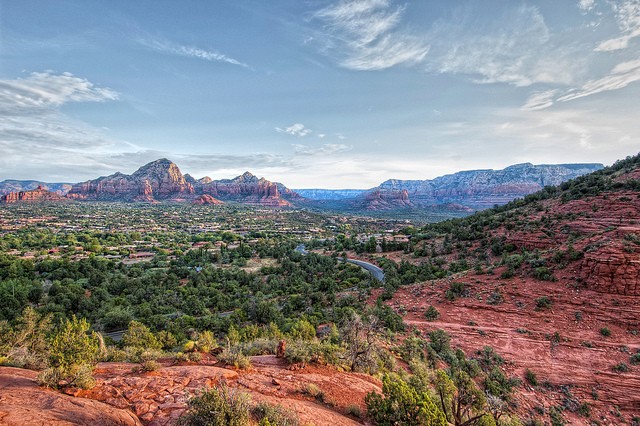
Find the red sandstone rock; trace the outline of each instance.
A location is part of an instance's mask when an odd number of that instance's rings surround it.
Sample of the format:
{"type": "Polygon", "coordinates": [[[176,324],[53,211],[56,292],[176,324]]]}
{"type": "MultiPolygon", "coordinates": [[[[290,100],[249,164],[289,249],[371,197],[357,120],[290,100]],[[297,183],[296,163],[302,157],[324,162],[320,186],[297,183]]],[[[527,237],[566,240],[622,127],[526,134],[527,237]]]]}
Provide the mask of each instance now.
{"type": "Polygon", "coordinates": [[[107,404],[89,399],[77,398],[39,387],[35,380],[37,373],[33,371],[8,367],[0,367],[0,424],[7,426],[50,425],[85,425],[108,426],[116,425],[127,426],[141,426],[139,419],[131,411],[119,409],[107,404]]]}
{"type": "Polygon", "coordinates": [[[30,202],[57,201],[65,199],[56,193],[45,190],[42,186],[38,186],[37,189],[27,191],[11,192],[0,197],[0,203],[30,202]]]}

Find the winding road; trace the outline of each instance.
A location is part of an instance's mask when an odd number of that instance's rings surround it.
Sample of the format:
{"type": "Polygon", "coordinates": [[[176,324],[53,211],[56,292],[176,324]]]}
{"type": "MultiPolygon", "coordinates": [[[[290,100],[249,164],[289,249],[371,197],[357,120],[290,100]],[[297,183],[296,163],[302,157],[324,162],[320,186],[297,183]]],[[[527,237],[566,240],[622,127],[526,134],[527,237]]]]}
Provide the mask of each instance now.
{"type": "MultiPolygon", "coordinates": [[[[337,259],[356,265],[370,272],[373,277],[380,282],[384,282],[385,278],[384,271],[379,267],[371,263],[359,260],[353,259],[345,259],[338,257],[337,259]]],[[[301,254],[305,255],[309,253],[305,248],[305,244],[299,244],[294,250],[301,254]]]]}

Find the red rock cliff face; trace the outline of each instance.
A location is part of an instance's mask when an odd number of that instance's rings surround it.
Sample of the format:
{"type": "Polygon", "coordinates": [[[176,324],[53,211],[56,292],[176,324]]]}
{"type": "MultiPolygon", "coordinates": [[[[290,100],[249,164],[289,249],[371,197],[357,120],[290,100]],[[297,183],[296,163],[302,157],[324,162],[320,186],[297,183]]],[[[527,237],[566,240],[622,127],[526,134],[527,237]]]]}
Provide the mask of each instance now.
{"type": "Polygon", "coordinates": [[[223,200],[228,200],[244,202],[269,206],[288,206],[292,204],[284,198],[282,196],[280,187],[284,188],[286,197],[291,199],[297,197],[296,193],[287,189],[280,184],[269,181],[263,178],[258,179],[257,177],[246,171],[244,174],[233,179],[229,180],[217,180],[206,183],[202,183],[202,192],[223,200]]]}
{"type": "Polygon", "coordinates": [[[409,194],[406,189],[400,190],[391,190],[377,189],[368,193],[367,193],[364,199],[364,204],[368,210],[375,210],[392,208],[397,207],[408,207],[413,205],[409,198],[409,194]]]}
{"type": "Polygon", "coordinates": [[[194,194],[194,189],[191,183],[187,182],[177,166],[167,159],[161,159],[145,165],[131,175],[127,175],[120,173],[73,185],[68,195],[69,198],[87,200],[130,201],[144,201],[163,200],[188,196],[194,194]]]}
{"type": "Polygon", "coordinates": [[[605,293],[636,296],[640,296],[640,255],[636,253],[629,253],[614,247],[604,247],[594,253],[586,253],[580,268],[580,275],[587,287],[593,290],[605,293]]]}
{"type": "Polygon", "coordinates": [[[60,195],[46,190],[39,186],[38,188],[33,190],[29,191],[12,192],[2,196],[0,199],[0,202],[5,203],[28,202],[58,201],[64,199],[60,195]]]}

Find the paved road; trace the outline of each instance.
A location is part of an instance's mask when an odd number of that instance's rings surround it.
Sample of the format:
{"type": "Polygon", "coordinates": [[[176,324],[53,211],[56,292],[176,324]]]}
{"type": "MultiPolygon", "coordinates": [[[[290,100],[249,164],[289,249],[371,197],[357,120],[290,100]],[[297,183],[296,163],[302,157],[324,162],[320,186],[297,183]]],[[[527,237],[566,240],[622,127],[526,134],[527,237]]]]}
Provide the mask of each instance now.
{"type": "MultiPolygon", "coordinates": [[[[345,260],[339,256],[338,260],[343,260],[349,263],[354,264],[370,272],[375,279],[383,283],[385,279],[385,275],[383,270],[377,266],[371,263],[359,260],[351,259],[347,259],[345,260]]],[[[299,244],[294,250],[303,255],[308,254],[308,250],[307,252],[304,244],[299,244]]]]}

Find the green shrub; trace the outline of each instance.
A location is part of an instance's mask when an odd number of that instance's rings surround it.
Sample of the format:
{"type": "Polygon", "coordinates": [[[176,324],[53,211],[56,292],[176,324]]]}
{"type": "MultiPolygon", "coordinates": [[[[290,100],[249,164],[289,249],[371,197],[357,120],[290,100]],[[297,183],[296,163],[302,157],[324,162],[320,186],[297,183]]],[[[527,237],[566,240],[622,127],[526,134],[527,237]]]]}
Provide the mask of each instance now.
{"type": "Polygon", "coordinates": [[[241,350],[240,346],[236,345],[226,349],[218,356],[219,360],[228,365],[232,365],[236,368],[243,369],[247,369],[251,367],[251,363],[250,358],[244,355],[241,350]]]}
{"type": "Polygon", "coordinates": [[[361,418],[362,416],[362,411],[359,405],[351,404],[350,405],[346,407],[346,413],[357,418],[361,418]]]}
{"type": "Polygon", "coordinates": [[[122,339],[124,346],[146,349],[161,349],[163,344],[158,341],[155,335],[151,332],[147,326],[137,321],[131,321],[127,330],[123,335],[122,339]]]}
{"type": "Polygon", "coordinates": [[[437,320],[440,316],[440,314],[438,310],[432,305],[430,305],[428,309],[426,311],[424,315],[427,320],[429,321],[433,321],[437,320]]]}
{"type": "Polygon", "coordinates": [[[316,385],[312,383],[308,383],[303,386],[302,392],[322,402],[324,398],[324,394],[322,390],[316,385]]]}
{"type": "Polygon", "coordinates": [[[600,334],[605,337],[607,337],[611,336],[611,330],[609,328],[605,327],[604,327],[600,329],[600,334]]]}
{"type": "Polygon", "coordinates": [[[555,407],[551,407],[549,411],[549,414],[552,426],[564,426],[566,423],[562,415],[562,408],[555,407]]]}
{"type": "Polygon", "coordinates": [[[459,297],[468,297],[468,291],[465,283],[461,282],[453,282],[450,286],[450,288],[445,292],[445,296],[447,300],[452,301],[459,297]]]}
{"type": "Polygon", "coordinates": [[[89,388],[95,383],[92,376],[92,371],[97,359],[99,348],[99,343],[95,332],[89,332],[90,324],[84,319],[78,320],[74,315],[71,320],[66,320],[54,333],[49,340],[50,368],[41,373],[40,382],[48,387],[71,386],[89,388]]]}
{"type": "Polygon", "coordinates": [[[432,400],[427,393],[419,393],[400,378],[394,378],[386,374],[383,378],[383,395],[373,392],[368,393],[365,399],[368,415],[377,425],[386,426],[398,425],[417,426],[447,426],[447,421],[445,415],[432,400]]]}
{"type": "Polygon", "coordinates": [[[556,279],[552,271],[548,268],[543,266],[541,267],[535,268],[534,273],[534,277],[539,280],[546,281],[556,281],[556,279]]]}
{"type": "Polygon", "coordinates": [[[249,422],[250,399],[248,395],[236,389],[229,388],[224,382],[215,387],[207,390],[198,395],[191,398],[188,403],[188,409],[178,420],[176,425],[183,426],[246,426],[249,422]]]}
{"type": "Polygon", "coordinates": [[[634,365],[639,364],[640,364],[640,352],[638,352],[630,357],[630,363],[634,365]]]}
{"type": "Polygon", "coordinates": [[[268,404],[270,403],[262,402],[254,406],[251,411],[255,420],[259,422],[259,425],[296,426],[300,424],[299,418],[295,412],[287,409],[280,405],[268,404]]]}
{"type": "Polygon", "coordinates": [[[553,303],[550,298],[547,297],[547,296],[543,296],[536,299],[536,306],[535,310],[538,310],[549,309],[552,307],[553,303]]]}
{"type": "Polygon", "coordinates": [[[503,303],[504,302],[504,298],[502,294],[499,290],[497,290],[493,292],[487,297],[486,303],[490,305],[498,305],[503,303]]]}
{"type": "Polygon", "coordinates": [[[529,384],[533,386],[537,386],[538,384],[537,377],[535,373],[528,369],[526,369],[525,372],[525,378],[529,384]]]}
{"type": "Polygon", "coordinates": [[[147,372],[159,370],[160,365],[157,361],[153,360],[147,360],[142,363],[142,367],[144,371],[149,371],[147,372]]]}
{"type": "Polygon", "coordinates": [[[590,417],[591,413],[591,409],[590,405],[586,402],[583,402],[578,409],[578,413],[584,417],[590,417]]]}
{"type": "Polygon", "coordinates": [[[621,362],[612,367],[613,371],[620,373],[628,372],[629,371],[629,367],[626,363],[622,362],[621,362]]]}

